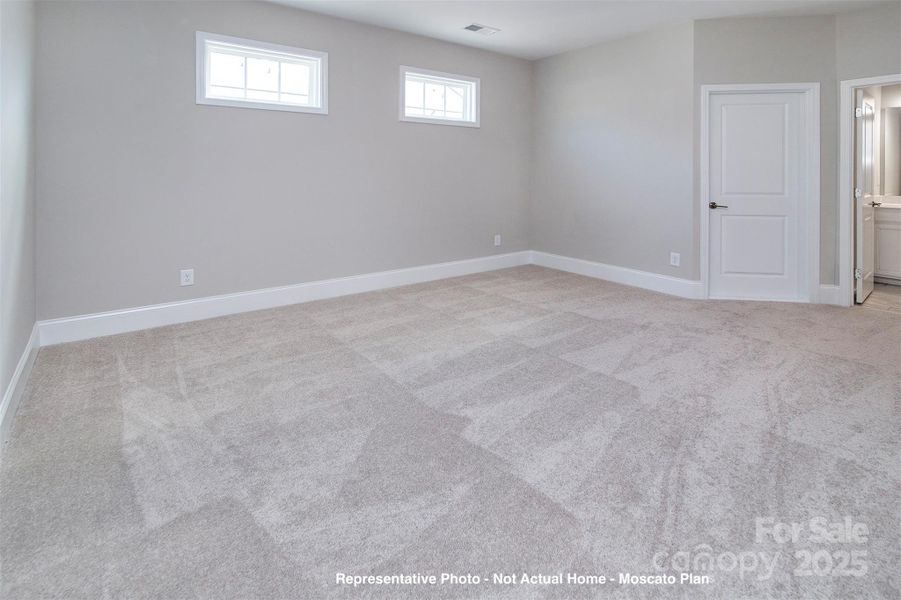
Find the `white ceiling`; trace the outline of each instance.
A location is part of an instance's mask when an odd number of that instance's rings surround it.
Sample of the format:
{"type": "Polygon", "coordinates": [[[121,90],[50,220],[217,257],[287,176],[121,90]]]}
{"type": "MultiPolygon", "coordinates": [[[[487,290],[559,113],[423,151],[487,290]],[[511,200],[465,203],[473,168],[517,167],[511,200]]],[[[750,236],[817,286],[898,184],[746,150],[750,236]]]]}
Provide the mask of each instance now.
{"type": "Polygon", "coordinates": [[[710,0],[693,1],[673,0],[564,0],[552,1],[509,0],[497,1],[443,0],[273,0],[279,3],[334,16],[495,51],[529,59],[536,59],[661,26],[698,19],[755,15],[794,15],[831,14],[884,3],[870,0],[710,0]],[[500,32],[490,38],[461,29],[473,22],[499,28],[500,32]]]}

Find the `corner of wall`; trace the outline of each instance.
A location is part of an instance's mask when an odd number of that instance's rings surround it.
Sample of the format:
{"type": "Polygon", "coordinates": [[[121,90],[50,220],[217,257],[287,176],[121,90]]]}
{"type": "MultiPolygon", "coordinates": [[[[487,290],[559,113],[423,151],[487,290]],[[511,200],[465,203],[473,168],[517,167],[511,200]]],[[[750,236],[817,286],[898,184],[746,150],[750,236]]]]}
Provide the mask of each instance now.
{"type": "Polygon", "coordinates": [[[534,250],[535,242],[533,219],[534,212],[533,207],[535,200],[535,175],[537,162],[536,145],[536,113],[537,101],[535,87],[537,60],[531,60],[529,64],[529,106],[528,110],[529,118],[529,148],[528,191],[526,201],[525,227],[526,247],[534,250]]]}
{"type": "Polygon", "coordinates": [[[2,201],[0,208],[0,223],[4,234],[0,242],[0,386],[0,427],[6,432],[25,384],[37,347],[35,320],[36,301],[35,292],[35,152],[34,69],[36,42],[36,3],[30,0],[25,2],[0,2],[0,131],[0,152],[4,160],[0,166],[0,181],[2,201]]]}

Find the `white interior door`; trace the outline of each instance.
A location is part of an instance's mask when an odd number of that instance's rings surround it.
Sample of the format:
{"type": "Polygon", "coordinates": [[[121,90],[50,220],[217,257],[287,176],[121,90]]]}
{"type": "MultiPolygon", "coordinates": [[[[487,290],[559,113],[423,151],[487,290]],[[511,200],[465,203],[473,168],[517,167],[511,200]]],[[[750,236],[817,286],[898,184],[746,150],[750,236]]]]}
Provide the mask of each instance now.
{"type": "Polygon", "coordinates": [[[875,212],[874,208],[877,204],[874,196],[875,124],[875,100],[862,90],[858,90],[856,96],[856,134],[855,153],[856,157],[855,176],[855,236],[856,240],[855,257],[855,301],[862,304],[873,290],[874,286],[875,260],[875,212]]]}
{"type": "Polygon", "coordinates": [[[762,93],[716,93],[710,95],[708,115],[708,287],[710,297],[719,298],[802,300],[807,298],[805,201],[802,136],[807,129],[805,119],[809,118],[803,92],[774,91],[762,93]]]}

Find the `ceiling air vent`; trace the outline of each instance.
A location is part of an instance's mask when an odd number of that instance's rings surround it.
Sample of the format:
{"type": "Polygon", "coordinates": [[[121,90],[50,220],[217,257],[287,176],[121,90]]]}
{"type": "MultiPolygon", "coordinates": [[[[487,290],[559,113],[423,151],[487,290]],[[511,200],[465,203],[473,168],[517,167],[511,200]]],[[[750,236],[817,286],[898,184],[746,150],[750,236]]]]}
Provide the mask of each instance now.
{"type": "Polygon", "coordinates": [[[500,29],[474,23],[463,28],[463,29],[477,33],[481,35],[490,36],[495,34],[500,31],[500,29]]]}

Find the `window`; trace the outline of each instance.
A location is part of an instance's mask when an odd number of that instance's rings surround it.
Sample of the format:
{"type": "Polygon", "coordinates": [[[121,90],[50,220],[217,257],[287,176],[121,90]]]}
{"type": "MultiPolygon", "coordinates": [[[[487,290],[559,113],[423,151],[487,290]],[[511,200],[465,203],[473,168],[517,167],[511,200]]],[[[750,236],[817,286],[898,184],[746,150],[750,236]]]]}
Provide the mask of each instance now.
{"type": "Polygon", "coordinates": [[[479,79],[402,66],[400,70],[400,120],[405,121],[479,127],[479,79]]]}
{"type": "Polygon", "coordinates": [[[327,114],[327,53],[201,32],[196,32],[197,85],[196,102],[201,104],[327,114]]]}

